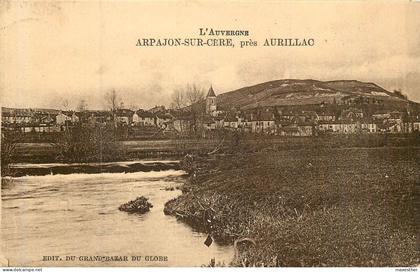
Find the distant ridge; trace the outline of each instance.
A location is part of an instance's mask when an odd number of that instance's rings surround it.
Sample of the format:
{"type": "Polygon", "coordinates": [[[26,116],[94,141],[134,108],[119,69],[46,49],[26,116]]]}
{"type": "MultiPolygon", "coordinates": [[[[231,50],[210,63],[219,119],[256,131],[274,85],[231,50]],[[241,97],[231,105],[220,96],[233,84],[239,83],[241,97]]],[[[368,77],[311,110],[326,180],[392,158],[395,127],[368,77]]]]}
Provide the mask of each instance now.
{"type": "Polygon", "coordinates": [[[397,108],[406,107],[408,103],[417,107],[420,105],[415,102],[407,100],[396,94],[387,90],[372,82],[363,82],[356,80],[344,80],[322,81],[310,79],[284,79],[270,81],[242,88],[229,92],[224,93],[217,96],[217,103],[221,108],[226,109],[233,107],[244,110],[258,107],[311,105],[325,103],[339,103],[345,98],[351,96],[356,96],[373,97],[382,100],[385,106],[395,107],[397,108]]]}

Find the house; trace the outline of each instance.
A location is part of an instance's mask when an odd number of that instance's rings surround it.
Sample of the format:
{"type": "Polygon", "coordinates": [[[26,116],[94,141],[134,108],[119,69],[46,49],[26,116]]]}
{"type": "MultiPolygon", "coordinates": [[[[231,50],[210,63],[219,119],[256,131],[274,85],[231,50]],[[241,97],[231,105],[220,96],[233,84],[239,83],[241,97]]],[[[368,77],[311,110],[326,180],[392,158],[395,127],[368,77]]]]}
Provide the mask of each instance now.
{"type": "Polygon", "coordinates": [[[329,120],[320,120],[318,123],[318,130],[322,132],[331,132],[338,131],[338,126],[335,121],[329,120]]]}
{"type": "Polygon", "coordinates": [[[336,117],[334,113],[332,112],[327,111],[323,111],[318,113],[317,114],[317,121],[335,121],[336,119],[336,117]]]}
{"type": "Polygon", "coordinates": [[[377,119],[375,120],[380,120],[387,119],[391,116],[389,112],[388,111],[380,110],[381,111],[376,111],[376,112],[372,114],[372,118],[377,119]]]}
{"type": "Polygon", "coordinates": [[[394,122],[397,123],[402,123],[403,119],[403,114],[404,116],[403,112],[395,111],[393,111],[389,113],[388,121],[394,122]]]}
{"type": "Polygon", "coordinates": [[[283,136],[289,136],[287,137],[296,136],[300,136],[299,131],[299,130],[296,124],[293,124],[289,126],[285,126],[278,129],[278,135],[283,136]]]}
{"type": "Polygon", "coordinates": [[[224,122],[223,126],[226,127],[236,129],[239,127],[239,120],[236,116],[236,115],[232,113],[227,115],[223,122],[224,122]]]}
{"type": "Polygon", "coordinates": [[[155,115],[152,113],[139,109],[141,110],[136,111],[132,116],[132,119],[133,125],[138,126],[155,126],[155,115]]]}
{"type": "Polygon", "coordinates": [[[320,121],[318,125],[318,130],[322,132],[330,133],[343,134],[352,134],[357,132],[358,130],[358,124],[354,122],[344,120],[340,120],[338,121],[320,121]]]}
{"type": "Polygon", "coordinates": [[[255,128],[255,132],[257,132],[270,133],[270,134],[275,132],[275,127],[276,129],[275,122],[275,117],[273,112],[269,111],[264,111],[257,116],[257,120],[255,128]]]}
{"type": "Polygon", "coordinates": [[[16,124],[29,123],[33,122],[34,115],[34,111],[30,109],[12,109],[2,108],[2,123],[5,124],[16,124]]]}
{"type": "Polygon", "coordinates": [[[419,132],[420,130],[420,116],[416,115],[412,116],[411,116],[407,118],[406,117],[406,121],[404,124],[404,132],[406,133],[419,132]]]}
{"type": "Polygon", "coordinates": [[[132,110],[128,109],[117,109],[114,114],[115,121],[119,124],[130,125],[132,122],[132,118],[134,113],[132,110]]]}
{"type": "Polygon", "coordinates": [[[216,121],[212,118],[209,116],[204,116],[202,119],[203,128],[206,130],[215,130],[217,128],[216,123],[216,121]]]}
{"type": "Polygon", "coordinates": [[[218,129],[223,128],[224,126],[224,117],[220,116],[216,116],[211,119],[215,122],[215,128],[218,129]]]}
{"type": "Polygon", "coordinates": [[[403,133],[407,131],[410,131],[410,128],[405,126],[405,124],[403,121],[403,112],[394,111],[393,112],[385,113],[379,113],[382,114],[380,119],[379,117],[378,119],[378,113],[376,118],[378,125],[378,131],[388,133],[403,133]],[[387,116],[384,118],[381,117],[387,116]]]}
{"type": "Polygon", "coordinates": [[[169,113],[157,113],[155,116],[155,125],[160,128],[166,128],[168,123],[173,119],[173,116],[169,113]]]}
{"type": "Polygon", "coordinates": [[[100,125],[104,125],[108,123],[112,122],[113,118],[112,112],[108,111],[86,110],[85,111],[75,112],[74,113],[71,118],[72,118],[72,123],[79,123],[82,125],[86,125],[94,127],[100,125]]]}
{"type": "MultiPolygon", "coordinates": [[[[271,134],[275,133],[276,127],[276,110],[272,108],[260,108],[251,110],[245,112],[240,121],[242,127],[246,130],[250,129],[251,133],[264,133],[271,134]]],[[[239,119],[238,122],[239,125],[239,119]]]]}
{"type": "Polygon", "coordinates": [[[358,119],[360,119],[364,117],[364,114],[362,110],[358,108],[350,108],[342,111],[339,118],[341,120],[348,120],[352,121],[358,119]]]}
{"type": "Polygon", "coordinates": [[[286,123],[288,122],[280,124],[282,125],[277,129],[277,134],[281,136],[296,137],[305,137],[312,136],[314,132],[312,123],[303,123],[299,124],[293,123],[286,123]]]}
{"type": "Polygon", "coordinates": [[[415,119],[417,120],[413,120],[412,123],[412,128],[413,126],[412,130],[415,131],[420,131],[420,119],[415,119]]]}
{"type": "Polygon", "coordinates": [[[278,114],[282,119],[286,119],[291,120],[295,117],[296,113],[290,110],[286,111],[288,110],[278,110],[278,114]]]}
{"type": "Polygon", "coordinates": [[[72,117],[71,117],[67,115],[62,112],[61,112],[55,116],[56,122],[56,124],[60,126],[64,125],[68,122],[71,122],[72,121],[72,117]]]}
{"type": "Polygon", "coordinates": [[[402,132],[402,127],[401,125],[397,123],[384,121],[385,122],[378,122],[377,124],[377,128],[378,132],[387,133],[398,133],[402,132]]]}
{"type": "MultiPolygon", "coordinates": [[[[57,126],[55,126],[51,124],[46,124],[43,123],[36,125],[30,128],[31,130],[32,131],[41,133],[45,133],[60,132],[61,130],[61,128],[57,126]]],[[[29,131],[24,131],[27,132],[31,132],[29,131]]]]}
{"type": "Polygon", "coordinates": [[[386,128],[385,132],[394,133],[402,133],[403,131],[403,127],[402,123],[398,122],[385,122],[384,125],[385,129],[386,128]]]}
{"type": "Polygon", "coordinates": [[[76,113],[77,112],[73,112],[71,116],[71,122],[74,124],[79,122],[80,120],[76,113]]]}
{"type": "Polygon", "coordinates": [[[360,132],[365,133],[377,133],[378,131],[377,123],[372,119],[363,119],[360,123],[360,132]]]}
{"type": "Polygon", "coordinates": [[[112,122],[113,118],[113,116],[112,112],[108,111],[88,111],[86,112],[88,117],[87,120],[88,124],[92,126],[98,126],[105,125],[108,123],[112,122]]]}
{"type": "Polygon", "coordinates": [[[314,134],[314,125],[311,123],[301,123],[303,124],[298,124],[299,136],[306,136],[304,137],[313,136],[314,134]]]}
{"type": "Polygon", "coordinates": [[[37,113],[37,122],[38,120],[40,124],[50,125],[54,125],[52,124],[56,123],[55,116],[53,118],[50,114],[46,113],[37,113]]]}

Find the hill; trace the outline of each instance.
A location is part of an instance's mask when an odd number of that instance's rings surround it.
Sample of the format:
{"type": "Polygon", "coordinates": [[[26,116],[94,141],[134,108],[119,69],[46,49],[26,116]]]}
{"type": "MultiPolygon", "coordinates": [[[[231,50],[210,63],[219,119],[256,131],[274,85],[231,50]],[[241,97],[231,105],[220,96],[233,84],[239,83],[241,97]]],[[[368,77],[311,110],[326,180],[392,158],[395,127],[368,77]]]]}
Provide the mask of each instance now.
{"type": "Polygon", "coordinates": [[[360,97],[358,96],[373,98],[380,101],[386,107],[394,108],[398,109],[407,107],[407,103],[419,109],[419,104],[405,99],[402,96],[386,90],[374,83],[370,83],[353,80],[321,81],[306,79],[308,80],[287,79],[283,80],[276,80],[238,89],[233,91],[221,94],[217,96],[217,102],[221,109],[228,109],[234,107],[238,109],[245,110],[258,107],[277,106],[285,106],[314,105],[323,103],[327,103],[331,104],[336,103],[340,104],[349,97],[360,97]]]}

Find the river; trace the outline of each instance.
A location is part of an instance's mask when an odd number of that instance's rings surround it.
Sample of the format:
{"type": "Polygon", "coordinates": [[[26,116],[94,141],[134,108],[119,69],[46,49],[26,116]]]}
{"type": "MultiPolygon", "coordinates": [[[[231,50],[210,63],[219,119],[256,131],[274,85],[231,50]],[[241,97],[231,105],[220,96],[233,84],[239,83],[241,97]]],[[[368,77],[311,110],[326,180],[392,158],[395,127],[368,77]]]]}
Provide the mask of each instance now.
{"type": "Polygon", "coordinates": [[[41,176],[25,176],[16,178],[2,189],[1,226],[1,249],[10,266],[199,266],[209,263],[211,258],[215,258],[217,263],[229,264],[233,256],[232,246],[223,246],[213,243],[209,248],[204,243],[207,235],[196,231],[173,217],[164,215],[163,211],[164,203],[182,193],[178,190],[169,191],[164,188],[179,185],[184,179],[182,171],[176,170],[121,173],[98,173],[90,174],[82,173],[45,175],[41,176]],[[145,215],[131,214],[117,210],[119,205],[142,195],[147,197],[154,207],[145,215]],[[128,256],[128,261],[85,261],[80,256],[128,256]],[[43,261],[44,256],[60,256],[58,261],[43,261]],[[155,260],[146,261],[144,256],[162,256],[161,261],[155,260]],[[132,256],[141,256],[140,260],[132,261],[132,256]]]}

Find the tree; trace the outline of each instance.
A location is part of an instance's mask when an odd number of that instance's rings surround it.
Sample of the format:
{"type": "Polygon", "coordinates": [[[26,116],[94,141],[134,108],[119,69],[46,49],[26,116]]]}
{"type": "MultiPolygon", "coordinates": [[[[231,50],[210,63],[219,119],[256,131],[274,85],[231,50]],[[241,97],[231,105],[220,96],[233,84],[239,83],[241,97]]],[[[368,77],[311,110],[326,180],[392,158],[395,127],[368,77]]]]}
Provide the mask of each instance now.
{"type": "Polygon", "coordinates": [[[81,99],[79,102],[78,106],[77,107],[77,111],[82,112],[82,111],[86,111],[88,109],[88,105],[86,101],[87,100],[81,99]]]}
{"type": "Polygon", "coordinates": [[[173,109],[188,111],[190,113],[191,121],[189,124],[192,131],[197,132],[198,125],[198,121],[204,113],[204,106],[205,106],[203,102],[205,97],[205,93],[203,89],[196,86],[196,84],[187,84],[184,89],[175,89],[172,95],[172,101],[171,105],[173,109]]]}
{"type": "Polygon", "coordinates": [[[203,89],[201,88],[199,88],[194,84],[190,85],[187,85],[186,92],[186,97],[187,103],[189,106],[199,102],[203,101],[205,97],[205,93],[203,89]]]}
{"type": "Polygon", "coordinates": [[[124,157],[124,150],[118,143],[116,137],[116,131],[114,127],[108,124],[107,126],[87,127],[78,126],[69,129],[62,136],[57,138],[54,145],[58,153],[58,160],[65,162],[96,162],[116,160],[120,159],[124,157]]]}
{"type": "Polygon", "coordinates": [[[105,102],[107,107],[110,111],[114,113],[115,111],[119,109],[122,104],[123,106],[123,102],[119,97],[115,89],[113,89],[105,94],[105,102]]]}
{"type": "Polygon", "coordinates": [[[174,109],[178,109],[178,110],[186,106],[186,100],[185,91],[181,89],[175,89],[172,94],[172,98],[171,107],[174,109]]]}
{"type": "Polygon", "coordinates": [[[192,128],[194,132],[198,132],[199,123],[198,120],[199,120],[204,117],[203,116],[205,112],[205,104],[201,102],[205,101],[204,100],[205,94],[203,89],[199,88],[194,84],[190,85],[187,85],[186,93],[186,97],[187,103],[190,109],[192,118],[192,128]]]}
{"type": "Polygon", "coordinates": [[[12,132],[6,131],[1,133],[1,175],[4,176],[8,175],[10,171],[9,165],[12,161],[15,154],[17,145],[22,137],[22,134],[18,132],[12,132]]]}
{"type": "Polygon", "coordinates": [[[62,101],[62,105],[64,110],[67,111],[69,106],[69,100],[67,99],[63,99],[62,101]]]}

